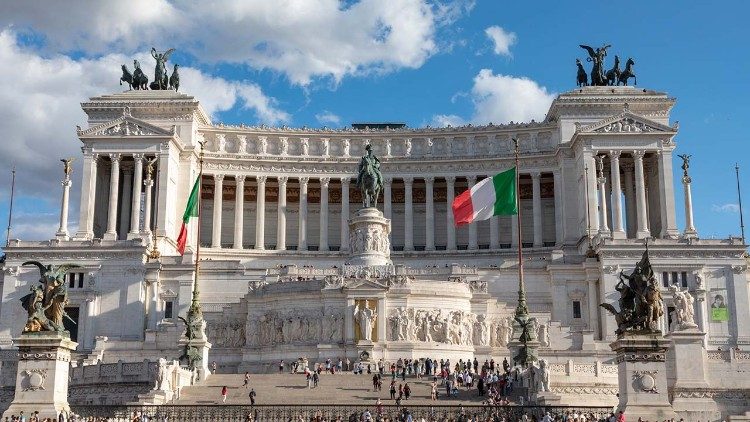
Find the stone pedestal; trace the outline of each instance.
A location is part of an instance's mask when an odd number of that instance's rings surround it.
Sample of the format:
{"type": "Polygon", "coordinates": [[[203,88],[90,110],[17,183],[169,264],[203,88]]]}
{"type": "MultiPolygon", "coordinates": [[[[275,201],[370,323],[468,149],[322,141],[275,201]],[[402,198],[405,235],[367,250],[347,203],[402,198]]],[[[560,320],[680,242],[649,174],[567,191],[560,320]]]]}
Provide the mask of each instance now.
{"type": "Polygon", "coordinates": [[[356,345],[357,350],[357,354],[358,360],[364,363],[369,363],[375,361],[374,356],[374,350],[375,346],[373,342],[368,340],[359,340],[356,345]]]}
{"type": "Polygon", "coordinates": [[[179,345],[183,347],[188,346],[195,347],[199,352],[202,358],[200,362],[200,365],[197,369],[197,377],[196,381],[202,381],[207,379],[211,374],[208,366],[209,364],[209,351],[213,345],[204,338],[199,338],[190,340],[184,337],[179,340],[179,345]]]}
{"type": "Polygon", "coordinates": [[[675,418],[676,414],[669,401],[668,394],[666,357],[671,341],[662,337],[660,333],[650,334],[638,334],[634,333],[621,336],[614,342],[609,345],[616,354],[616,361],[618,365],[619,389],[620,399],[618,409],[624,411],[628,420],[637,420],[640,416],[645,420],[659,420],[675,418]]]}
{"type": "Polygon", "coordinates": [[[562,403],[562,397],[558,394],[551,392],[537,392],[531,394],[531,401],[534,405],[543,406],[559,406],[564,403],[562,403]]]}
{"type": "Polygon", "coordinates": [[[69,412],[68,393],[69,370],[71,351],[76,350],[77,344],[70,340],[69,336],[51,332],[21,334],[19,338],[14,339],[14,344],[19,350],[19,357],[16,380],[15,395],[10,407],[3,415],[3,419],[8,418],[12,415],[19,415],[22,410],[28,418],[33,412],[38,411],[40,419],[49,418],[56,420],[60,412],[69,412]]]}
{"type": "Polygon", "coordinates": [[[391,264],[390,255],[390,241],[391,223],[377,208],[371,207],[359,209],[349,221],[349,244],[350,256],[346,263],[347,265],[360,266],[374,266],[387,265],[391,264]]]}
{"type": "Polygon", "coordinates": [[[706,370],[707,358],[706,351],[703,345],[705,334],[697,329],[674,331],[665,337],[672,341],[672,347],[668,352],[669,361],[673,363],[672,374],[673,382],[670,389],[673,397],[672,405],[674,410],[682,416],[686,412],[691,416],[696,416],[696,411],[701,415],[697,417],[688,417],[688,419],[704,419],[706,412],[719,412],[716,402],[703,394],[695,394],[696,391],[703,391],[709,387],[706,370]]]}

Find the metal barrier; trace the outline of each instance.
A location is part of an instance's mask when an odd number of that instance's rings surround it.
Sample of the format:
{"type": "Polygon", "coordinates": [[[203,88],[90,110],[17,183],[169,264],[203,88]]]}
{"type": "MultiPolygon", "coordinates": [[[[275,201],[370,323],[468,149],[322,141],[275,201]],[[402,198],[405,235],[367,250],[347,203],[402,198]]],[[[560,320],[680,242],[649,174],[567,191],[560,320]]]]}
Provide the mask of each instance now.
{"type": "Polygon", "coordinates": [[[243,422],[251,420],[258,422],[267,421],[360,421],[363,413],[369,411],[373,420],[393,421],[406,420],[404,412],[409,412],[415,422],[423,419],[427,421],[490,420],[519,421],[525,413],[531,421],[533,416],[540,420],[547,411],[554,416],[567,412],[591,415],[588,421],[596,421],[609,415],[612,409],[605,407],[530,406],[425,405],[403,406],[384,405],[380,406],[370,405],[283,405],[278,405],[80,405],[71,405],[72,412],[84,418],[105,418],[110,421],[132,421],[135,414],[147,415],[151,421],[161,422],[165,420],[172,422],[202,422],[229,421],[243,422]]]}

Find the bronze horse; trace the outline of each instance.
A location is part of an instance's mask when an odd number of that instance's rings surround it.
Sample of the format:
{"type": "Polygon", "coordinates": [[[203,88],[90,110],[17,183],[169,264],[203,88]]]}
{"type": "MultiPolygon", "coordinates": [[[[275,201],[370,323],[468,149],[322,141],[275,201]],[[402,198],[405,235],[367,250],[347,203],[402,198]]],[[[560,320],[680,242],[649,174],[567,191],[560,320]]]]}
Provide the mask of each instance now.
{"type": "Polygon", "coordinates": [[[583,87],[588,86],[588,77],[586,72],[580,60],[576,58],[577,72],[577,86],[579,87],[583,87]]]}
{"type": "Polygon", "coordinates": [[[635,74],[633,70],[633,67],[635,63],[633,59],[629,58],[626,63],[625,69],[620,73],[617,84],[619,86],[621,82],[624,86],[628,86],[628,79],[632,77],[634,80],[634,85],[637,85],[637,79],[635,74]]]}
{"type": "Polygon", "coordinates": [[[607,85],[612,86],[618,84],[620,75],[621,75],[621,71],[619,67],[620,63],[619,55],[615,55],[613,68],[607,71],[605,75],[606,81],[607,81],[607,85]]]}

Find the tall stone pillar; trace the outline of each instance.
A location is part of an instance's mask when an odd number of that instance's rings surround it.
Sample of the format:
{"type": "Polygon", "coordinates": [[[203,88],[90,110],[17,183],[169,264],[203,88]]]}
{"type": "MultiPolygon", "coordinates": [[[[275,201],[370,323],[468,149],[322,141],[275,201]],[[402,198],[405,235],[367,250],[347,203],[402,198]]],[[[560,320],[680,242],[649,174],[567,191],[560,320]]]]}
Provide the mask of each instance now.
{"type": "Polygon", "coordinates": [[[98,162],[99,156],[91,152],[89,148],[84,148],[83,162],[82,181],[81,188],[82,192],[81,197],[81,206],[79,212],[79,226],[78,231],[73,238],[84,240],[92,239],[94,235],[93,231],[95,202],[97,198],[96,191],[96,186],[98,162]]]}
{"type": "Polygon", "coordinates": [[[405,236],[404,251],[414,251],[413,236],[413,177],[406,177],[403,179],[405,188],[405,236]]]}
{"type": "Polygon", "coordinates": [[[68,220],[69,198],[69,193],[72,182],[70,179],[69,175],[66,175],[61,184],[63,189],[62,194],[61,208],[60,215],[60,225],[56,235],[57,238],[63,240],[68,240],[69,236],[68,229],[68,220]]]}
{"type": "Polygon", "coordinates": [[[594,333],[594,339],[599,339],[599,307],[598,292],[597,279],[591,277],[591,275],[587,274],[588,289],[587,294],[589,327],[594,333]]]}
{"type": "Polygon", "coordinates": [[[589,209],[584,208],[584,217],[588,219],[587,235],[592,237],[598,233],[599,229],[598,199],[597,195],[596,166],[592,151],[584,151],[584,180],[587,186],[583,188],[585,196],[587,189],[588,191],[588,197],[586,201],[586,205],[589,209]]]}
{"type": "Polygon", "coordinates": [[[624,195],[626,206],[626,222],[625,226],[627,238],[635,238],[637,226],[636,219],[636,206],[634,186],[635,186],[633,170],[634,167],[632,163],[623,164],[625,185],[624,188],[624,195]]]}
{"type": "MultiPolygon", "coordinates": [[[[469,224],[469,240],[468,249],[473,250],[478,250],[478,227],[477,223],[472,223],[474,224],[469,224]]],[[[476,184],[477,178],[476,176],[467,177],[469,191],[476,184]]]]}
{"type": "Polygon", "coordinates": [[[307,251],[308,247],[307,240],[307,205],[308,187],[309,177],[299,177],[299,208],[298,251],[307,251]]]}
{"type": "Polygon", "coordinates": [[[330,178],[326,177],[320,179],[321,192],[320,195],[320,220],[319,251],[329,251],[328,232],[328,221],[329,213],[328,209],[329,201],[329,188],[330,178]]]}
{"type": "Polygon", "coordinates": [[[235,178],[235,200],[234,223],[234,234],[233,249],[243,249],[244,227],[244,195],[245,181],[246,177],[243,175],[237,175],[235,178]]]}
{"type": "Polygon", "coordinates": [[[384,209],[383,213],[385,218],[390,219],[392,218],[392,183],[393,179],[390,177],[384,177],[384,188],[383,195],[384,209]]]}
{"type": "Polygon", "coordinates": [[[426,230],[425,228],[426,240],[425,249],[428,251],[435,251],[434,226],[434,191],[434,177],[429,176],[425,178],[426,199],[425,210],[425,216],[426,230]]]}
{"type": "Polygon", "coordinates": [[[341,218],[340,241],[340,251],[349,251],[349,192],[350,178],[346,177],[341,179],[341,187],[342,191],[341,196],[341,218]]]}
{"type": "Polygon", "coordinates": [[[660,183],[659,186],[661,221],[662,228],[660,235],[663,238],[669,238],[674,239],[678,237],[679,233],[676,220],[674,191],[672,161],[672,151],[671,147],[666,147],[657,153],[657,157],[660,183]]]}
{"type": "Polygon", "coordinates": [[[122,181],[122,188],[120,198],[118,204],[120,209],[119,216],[119,222],[118,237],[127,238],[129,230],[128,226],[129,226],[131,211],[131,201],[133,190],[132,181],[133,183],[133,166],[129,163],[121,163],[122,181]]]}
{"type": "Polygon", "coordinates": [[[543,246],[543,240],[542,215],[541,192],[541,184],[540,182],[541,176],[540,172],[536,171],[531,173],[532,183],[533,223],[533,247],[538,248],[543,246]]]}
{"type": "Polygon", "coordinates": [[[555,225],[556,245],[561,246],[564,242],[565,224],[563,216],[562,189],[562,177],[561,170],[555,170],[553,174],[554,180],[554,205],[555,225]]]}
{"type": "MultiPolygon", "coordinates": [[[[212,239],[211,248],[221,248],[222,214],[223,192],[223,183],[224,175],[215,173],[214,178],[213,216],[212,239]]],[[[199,238],[197,242],[201,242],[199,238]]]]}
{"type": "Polygon", "coordinates": [[[111,162],[110,189],[109,196],[109,203],[107,223],[107,230],[104,236],[104,240],[117,240],[117,231],[116,227],[117,223],[118,196],[119,192],[119,185],[120,165],[121,155],[117,153],[109,154],[111,162]]]}
{"type": "Polygon", "coordinates": [[[134,165],[131,208],[130,225],[130,230],[128,234],[128,238],[136,238],[141,236],[140,223],[140,211],[142,187],[143,163],[144,154],[133,154],[134,165]]]}
{"type": "Polygon", "coordinates": [[[287,187],[288,177],[282,176],[278,178],[277,221],[277,233],[276,250],[286,250],[286,220],[287,198],[287,187]]]}
{"type": "Polygon", "coordinates": [[[256,177],[257,182],[256,203],[256,229],[255,250],[265,250],[265,196],[267,176],[262,175],[256,177]]]}
{"type": "Polygon", "coordinates": [[[499,249],[499,223],[498,216],[492,216],[490,219],[490,249],[499,249]]]}
{"type": "Polygon", "coordinates": [[[636,201],[637,203],[637,230],[636,237],[639,239],[644,239],[650,237],[650,232],[648,226],[645,184],[643,160],[645,153],[645,151],[640,150],[633,153],[634,160],[635,174],[636,201]]]}
{"type": "Polygon", "coordinates": [[[152,232],[151,229],[152,198],[152,193],[154,181],[149,174],[147,177],[144,181],[143,186],[144,184],[144,216],[143,233],[145,238],[150,238],[152,232]]]}
{"type": "Polygon", "coordinates": [[[599,215],[600,223],[599,234],[604,237],[610,237],[611,233],[609,229],[608,218],[606,183],[606,178],[604,175],[604,171],[603,156],[598,154],[595,158],[596,162],[597,180],[599,195],[599,215]]]}
{"type": "Polygon", "coordinates": [[[457,250],[456,243],[456,239],[455,224],[452,209],[452,204],[455,198],[455,176],[446,176],[446,211],[447,235],[446,250],[453,251],[457,250]]]}
{"type": "Polygon", "coordinates": [[[609,151],[611,172],[611,192],[613,208],[612,213],[612,237],[616,239],[623,239],[627,237],[623,226],[622,205],[622,193],[620,177],[620,173],[619,158],[622,152],[612,150],[614,151],[609,151]]]}
{"type": "Polygon", "coordinates": [[[697,233],[696,228],[694,227],[692,203],[691,184],[692,179],[688,174],[687,170],[685,170],[682,180],[684,191],[685,217],[685,223],[684,238],[697,238],[697,233]]]}

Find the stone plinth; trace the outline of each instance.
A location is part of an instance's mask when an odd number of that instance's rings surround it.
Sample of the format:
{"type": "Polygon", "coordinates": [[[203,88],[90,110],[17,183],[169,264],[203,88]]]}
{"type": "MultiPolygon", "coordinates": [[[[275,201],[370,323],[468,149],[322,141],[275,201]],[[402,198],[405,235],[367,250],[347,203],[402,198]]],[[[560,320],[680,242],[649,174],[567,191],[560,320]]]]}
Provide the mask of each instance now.
{"type": "Polygon", "coordinates": [[[69,370],[71,351],[76,349],[77,343],[70,340],[69,336],[51,332],[21,334],[19,338],[12,340],[19,351],[19,356],[16,379],[15,396],[8,410],[4,413],[3,418],[8,418],[12,415],[19,415],[22,410],[27,417],[38,410],[40,419],[49,418],[56,420],[60,412],[69,412],[68,393],[69,370]]]}
{"type": "Polygon", "coordinates": [[[179,340],[179,345],[183,347],[188,346],[196,347],[202,358],[197,369],[197,381],[205,381],[211,374],[208,366],[209,360],[209,351],[212,347],[211,343],[206,340],[205,337],[190,340],[184,337],[179,340]]]}
{"type": "Polygon", "coordinates": [[[359,209],[349,221],[349,244],[350,256],[346,263],[347,265],[362,266],[372,266],[387,265],[391,264],[390,255],[390,241],[391,223],[377,208],[371,207],[359,209]]]}
{"type": "Polygon", "coordinates": [[[697,329],[693,329],[671,332],[666,336],[672,343],[672,347],[668,352],[670,361],[674,362],[673,373],[674,380],[671,389],[673,397],[672,405],[674,410],[682,416],[687,415],[689,419],[703,419],[707,413],[718,412],[717,404],[713,399],[701,394],[691,394],[694,390],[703,391],[709,387],[706,370],[707,358],[706,351],[703,346],[705,334],[697,329]],[[701,415],[696,417],[696,412],[701,415]]]}
{"type": "Polygon", "coordinates": [[[621,336],[614,342],[609,345],[616,354],[616,361],[618,365],[619,391],[620,399],[618,409],[624,411],[628,420],[637,420],[640,416],[645,420],[659,420],[675,418],[676,414],[669,401],[668,394],[666,359],[666,354],[671,344],[670,340],[663,338],[661,334],[633,333],[621,336]]]}

